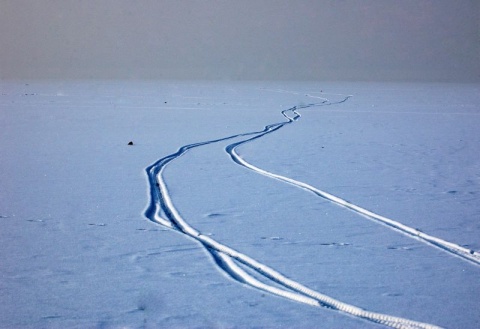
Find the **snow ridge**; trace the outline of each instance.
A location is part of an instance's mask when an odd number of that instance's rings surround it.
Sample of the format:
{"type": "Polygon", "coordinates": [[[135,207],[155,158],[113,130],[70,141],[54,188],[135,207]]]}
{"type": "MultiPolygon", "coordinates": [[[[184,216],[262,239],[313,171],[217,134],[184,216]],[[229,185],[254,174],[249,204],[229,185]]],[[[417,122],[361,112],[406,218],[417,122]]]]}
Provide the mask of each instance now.
{"type": "Polygon", "coordinates": [[[182,217],[176,208],[170,196],[163,174],[164,168],[174,160],[187,153],[190,149],[239,137],[248,137],[241,141],[229,145],[225,148],[234,162],[263,175],[280,180],[310,191],[320,196],[370,217],[381,220],[373,216],[383,217],[372,213],[304,183],[260,169],[247,162],[236,153],[236,147],[240,145],[260,138],[298,120],[300,116],[297,110],[303,108],[339,104],[347,101],[352,96],[344,96],[343,100],[336,102],[331,102],[321,96],[322,102],[296,106],[281,112],[287,121],[267,125],[263,130],[259,131],[233,135],[217,139],[190,144],[183,146],[176,152],[160,159],[145,169],[147,174],[150,187],[150,201],[145,211],[145,216],[151,221],[180,232],[201,243],[212,256],[219,268],[232,278],[244,284],[291,300],[318,307],[324,307],[339,311],[356,317],[395,328],[440,328],[433,325],[384,314],[367,311],[358,307],[342,302],[306,287],[242,253],[218,242],[195,229],[182,217]]]}

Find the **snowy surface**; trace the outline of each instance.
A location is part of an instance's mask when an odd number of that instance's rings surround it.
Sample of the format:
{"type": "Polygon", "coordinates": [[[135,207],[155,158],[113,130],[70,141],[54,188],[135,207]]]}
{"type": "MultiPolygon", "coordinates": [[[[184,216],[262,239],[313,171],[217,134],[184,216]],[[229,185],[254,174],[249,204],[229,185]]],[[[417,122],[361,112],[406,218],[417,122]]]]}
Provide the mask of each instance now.
{"type": "MultiPolygon", "coordinates": [[[[178,232],[154,223],[144,216],[151,189],[144,169],[183,146],[249,132],[261,131],[267,125],[286,121],[280,111],[328,99],[332,104],[352,95],[345,103],[299,109],[300,119],[236,149],[240,157],[263,170],[304,182],[376,213],[472,251],[480,251],[480,85],[462,84],[354,83],[235,83],[225,82],[11,81],[0,83],[0,250],[0,327],[37,328],[92,327],[97,328],[210,327],[375,328],[381,325],[323,307],[304,305],[242,284],[228,276],[200,243],[178,232]]],[[[321,293],[366,310],[452,328],[477,328],[480,324],[480,266],[401,233],[290,184],[263,176],[234,163],[224,149],[232,140],[199,146],[170,163],[163,175],[175,207],[189,224],[204,234],[272,268],[287,277],[321,293]]]]}

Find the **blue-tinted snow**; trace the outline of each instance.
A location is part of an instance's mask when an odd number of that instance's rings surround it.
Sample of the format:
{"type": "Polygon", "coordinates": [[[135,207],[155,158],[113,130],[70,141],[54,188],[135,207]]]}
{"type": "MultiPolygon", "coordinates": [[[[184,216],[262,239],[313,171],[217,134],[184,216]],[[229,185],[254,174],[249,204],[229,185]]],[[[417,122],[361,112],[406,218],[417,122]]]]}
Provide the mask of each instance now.
{"type": "MultiPolygon", "coordinates": [[[[431,84],[136,82],[1,82],[0,109],[1,194],[0,325],[4,327],[290,327],[373,327],[378,326],[331,310],[310,307],[245,287],[223,275],[197,242],[148,221],[142,216],[148,199],[144,168],[186,144],[262,129],[266,125],[282,121],[281,110],[313,101],[311,96],[340,97],[337,93],[355,96],[339,105],[301,110],[302,119],[254,142],[238,147],[239,154],[255,166],[303,181],[373,211],[449,241],[479,251],[480,135],[479,85],[431,84]]],[[[165,178],[176,206],[193,227],[275,269],[289,277],[320,292],[366,309],[452,328],[476,327],[480,319],[476,306],[480,300],[479,267],[400,234],[295,187],[263,177],[234,164],[219,143],[192,150],[166,169],[165,178]]]]}

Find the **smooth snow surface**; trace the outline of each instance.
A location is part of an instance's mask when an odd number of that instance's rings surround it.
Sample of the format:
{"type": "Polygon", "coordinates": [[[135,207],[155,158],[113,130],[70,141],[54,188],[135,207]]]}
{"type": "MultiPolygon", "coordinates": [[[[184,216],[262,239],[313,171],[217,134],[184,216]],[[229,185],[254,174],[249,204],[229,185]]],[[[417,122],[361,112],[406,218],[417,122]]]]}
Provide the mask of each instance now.
{"type": "Polygon", "coordinates": [[[313,83],[112,82],[66,82],[25,81],[1,83],[0,107],[1,133],[0,211],[2,252],[0,262],[0,327],[38,328],[89,327],[268,327],[323,328],[418,327],[477,328],[480,322],[479,242],[480,142],[480,89],[479,85],[366,83],[313,83]]]}

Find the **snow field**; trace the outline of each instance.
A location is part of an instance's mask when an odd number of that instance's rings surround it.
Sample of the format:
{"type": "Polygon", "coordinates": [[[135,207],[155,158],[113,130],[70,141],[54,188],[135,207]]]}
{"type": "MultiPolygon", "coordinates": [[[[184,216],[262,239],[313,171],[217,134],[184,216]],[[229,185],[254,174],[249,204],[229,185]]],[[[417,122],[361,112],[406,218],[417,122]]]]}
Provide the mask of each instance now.
{"type": "MultiPolygon", "coordinates": [[[[216,241],[275,269],[275,273],[337,299],[368,310],[447,327],[474,327],[479,315],[465,307],[465,302],[478,300],[478,266],[383,227],[290,184],[268,178],[235,164],[229,156],[234,154],[256,168],[302,182],[418,230],[469,250],[478,250],[478,208],[474,197],[478,190],[478,87],[469,85],[349,84],[294,83],[284,84],[142,83],[2,83],[1,113],[5,128],[2,132],[3,173],[1,206],[2,238],[2,310],[0,321],[4,326],[43,327],[194,326],[224,327],[261,326],[319,327],[319,320],[322,327],[370,327],[378,325],[325,309],[307,307],[244,287],[217,274],[218,264],[234,269],[226,273],[267,291],[266,283],[243,265],[235,263],[223,253],[205,254],[196,242],[140,218],[146,197],[142,168],[184,145],[263,129],[265,125],[282,121],[281,111],[296,106],[301,107],[324,99],[327,94],[354,94],[347,102],[334,106],[300,109],[301,118],[277,131],[225,152],[225,148],[242,138],[193,149],[164,169],[164,181],[179,216],[188,219],[210,250],[216,241]]],[[[273,289],[284,289],[277,281],[273,289]]]]}

